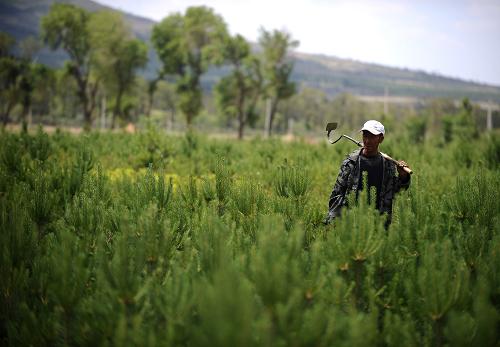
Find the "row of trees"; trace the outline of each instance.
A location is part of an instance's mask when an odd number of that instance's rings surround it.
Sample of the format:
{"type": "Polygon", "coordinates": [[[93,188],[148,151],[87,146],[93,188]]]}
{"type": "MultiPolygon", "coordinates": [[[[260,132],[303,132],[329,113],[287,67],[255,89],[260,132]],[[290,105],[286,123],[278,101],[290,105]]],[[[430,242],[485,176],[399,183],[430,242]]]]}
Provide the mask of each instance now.
{"type": "MultiPolygon", "coordinates": [[[[293,65],[288,52],[299,45],[287,32],[261,30],[258,50],[254,49],[241,35],[230,35],[222,18],[206,7],[191,7],[183,14],[178,13],[168,16],[153,28],[151,42],[161,63],[160,68],[149,81],[137,74],[148,63],[148,45],[134,37],[130,29],[118,13],[109,11],[92,13],[70,4],[54,4],[41,23],[43,42],[50,48],[64,50],[68,58],[62,69],[52,69],[36,62],[35,54],[42,46],[42,41],[29,38],[15,45],[14,39],[0,32],[0,116],[3,124],[9,123],[12,113],[22,122],[33,113],[41,121],[59,123],[81,116],[87,129],[91,128],[97,115],[101,114],[101,127],[106,125],[106,114],[111,114],[110,126],[114,128],[120,122],[136,121],[140,116],[161,115],[169,128],[173,127],[175,115],[181,112],[190,128],[195,117],[202,114],[197,124],[236,128],[240,139],[248,126],[265,128],[268,135],[273,131],[319,131],[328,121],[337,120],[348,129],[356,129],[366,118],[381,118],[392,129],[396,119],[413,118],[415,138],[422,139],[424,133],[445,133],[451,124],[446,116],[454,117],[461,110],[450,100],[436,100],[412,107],[391,105],[389,115],[381,104],[363,102],[351,95],[341,94],[332,99],[319,89],[303,88],[299,91],[290,79],[293,65]],[[201,84],[201,78],[210,66],[222,66],[228,71],[215,85],[210,94],[201,84]]],[[[475,108],[474,117],[481,126],[485,122],[483,115],[475,108]]]]}
{"type": "Polygon", "coordinates": [[[11,54],[11,50],[15,43],[14,39],[9,35],[0,32],[0,117],[3,124],[7,123],[9,119],[9,114],[16,105],[20,105],[22,110],[20,115],[23,119],[28,115],[32,100],[34,88],[39,85],[48,77],[49,71],[44,65],[33,62],[32,57],[33,52],[36,47],[36,42],[30,39],[22,42],[20,45],[20,54],[16,57],[11,54]]]}
{"type": "MultiPolygon", "coordinates": [[[[118,13],[112,12],[102,12],[90,13],[78,7],[66,4],[55,4],[48,15],[42,18],[42,40],[51,49],[63,49],[69,58],[61,70],[54,70],[33,61],[33,54],[42,47],[30,43],[31,39],[22,42],[28,49],[21,49],[21,55],[14,55],[14,41],[9,35],[1,33],[0,45],[2,120],[5,125],[9,120],[10,113],[16,104],[21,104],[23,109],[21,119],[25,120],[31,108],[33,99],[53,99],[57,93],[62,100],[63,108],[68,99],[75,103],[75,96],[84,119],[86,128],[90,129],[94,117],[97,101],[100,96],[107,95],[114,99],[112,126],[114,126],[115,118],[123,115],[122,98],[134,86],[136,79],[136,70],[147,63],[147,46],[141,41],[134,38],[118,13]],[[67,95],[67,91],[73,91],[75,95],[67,95]]],[[[46,111],[51,111],[49,100],[46,111]]]]}
{"type": "MultiPolygon", "coordinates": [[[[293,64],[289,57],[289,51],[299,45],[289,33],[277,30],[269,31],[262,29],[259,41],[262,49],[259,54],[253,53],[250,44],[240,35],[231,36],[223,19],[207,6],[189,7],[184,14],[176,13],[170,15],[154,26],[151,40],[162,66],[155,78],[140,85],[147,91],[147,102],[142,111],[149,116],[154,102],[154,96],[163,80],[173,85],[174,101],[172,107],[178,109],[185,117],[188,128],[203,108],[203,90],[200,77],[212,66],[228,66],[230,72],[218,82],[213,91],[216,109],[220,115],[237,121],[239,138],[243,137],[245,126],[258,118],[257,104],[266,99],[269,106],[266,113],[268,134],[270,134],[280,101],[288,98],[295,93],[296,87],[290,80],[293,64]]],[[[3,103],[2,118],[4,123],[9,122],[9,114],[15,105],[21,103],[23,107],[23,121],[30,108],[30,99],[34,94],[36,78],[41,84],[40,89],[56,88],[50,81],[59,80],[59,89],[51,94],[64,94],[64,83],[75,90],[72,102],[77,102],[86,127],[90,129],[96,117],[99,101],[104,99],[112,101],[107,107],[112,113],[111,127],[115,126],[116,120],[125,117],[127,107],[123,100],[135,92],[139,84],[137,72],[148,63],[148,47],[144,42],[135,38],[119,13],[109,11],[91,12],[70,4],[55,3],[41,22],[41,39],[51,50],[63,50],[68,57],[63,69],[57,73],[27,58],[15,57],[12,53],[13,40],[3,33],[1,38],[2,98],[10,102],[3,103]],[[30,71],[45,68],[45,75],[30,71]]]]}

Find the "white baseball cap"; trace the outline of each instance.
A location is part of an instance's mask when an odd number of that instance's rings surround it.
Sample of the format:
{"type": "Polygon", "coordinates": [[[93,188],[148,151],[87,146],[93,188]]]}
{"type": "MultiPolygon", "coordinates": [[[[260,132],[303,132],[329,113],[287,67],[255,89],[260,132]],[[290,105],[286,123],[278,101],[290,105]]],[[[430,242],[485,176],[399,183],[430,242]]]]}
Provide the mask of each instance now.
{"type": "Polygon", "coordinates": [[[379,135],[380,134],[385,135],[385,129],[383,125],[379,122],[375,120],[368,120],[370,121],[365,122],[361,130],[360,131],[366,130],[375,135],[379,135]]]}

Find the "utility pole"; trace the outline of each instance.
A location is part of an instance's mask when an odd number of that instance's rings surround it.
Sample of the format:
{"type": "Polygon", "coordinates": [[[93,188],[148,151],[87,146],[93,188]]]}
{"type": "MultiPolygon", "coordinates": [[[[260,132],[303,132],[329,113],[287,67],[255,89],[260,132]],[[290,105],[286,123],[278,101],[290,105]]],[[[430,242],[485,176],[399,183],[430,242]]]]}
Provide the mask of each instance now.
{"type": "Polygon", "coordinates": [[[31,127],[32,125],[32,108],[30,105],[28,113],[28,127],[31,127]]]}
{"type": "Polygon", "coordinates": [[[384,113],[387,117],[388,113],[388,89],[386,85],[384,88],[384,113]]]}
{"type": "Polygon", "coordinates": [[[266,113],[264,129],[264,135],[267,139],[270,135],[270,131],[271,113],[271,98],[268,98],[266,101],[266,113]]]}
{"type": "Polygon", "coordinates": [[[288,118],[288,120],[287,131],[288,135],[293,135],[294,121],[294,119],[292,118],[288,118]]]}
{"type": "Polygon", "coordinates": [[[487,106],[487,120],[486,129],[487,131],[491,131],[493,129],[492,114],[492,104],[491,100],[489,100],[487,106]]]}
{"type": "Polygon", "coordinates": [[[106,127],[106,98],[105,94],[104,94],[101,100],[101,129],[105,129],[106,127]]]}

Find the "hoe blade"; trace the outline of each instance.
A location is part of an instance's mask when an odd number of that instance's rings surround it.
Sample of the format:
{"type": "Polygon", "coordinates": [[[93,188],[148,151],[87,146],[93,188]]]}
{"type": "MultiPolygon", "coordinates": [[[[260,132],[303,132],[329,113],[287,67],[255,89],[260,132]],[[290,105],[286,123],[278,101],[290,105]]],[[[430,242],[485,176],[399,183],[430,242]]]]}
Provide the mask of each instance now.
{"type": "Polygon", "coordinates": [[[326,127],[326,131],[329,133],[337,128],[338,123],[336,122],[329,122],[331,123],[327,123],[326,127]]]}

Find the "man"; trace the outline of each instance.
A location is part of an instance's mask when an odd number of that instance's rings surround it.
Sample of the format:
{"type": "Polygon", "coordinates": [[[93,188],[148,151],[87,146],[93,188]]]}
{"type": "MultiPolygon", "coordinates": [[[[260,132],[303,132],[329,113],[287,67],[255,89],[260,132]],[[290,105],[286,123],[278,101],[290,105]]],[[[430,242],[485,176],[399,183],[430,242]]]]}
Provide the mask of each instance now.
{"type": "MultiPolygon", "coordinates": [[[[397,165],[381,156],[378,150],[379,146],[384,140],[385,130],[384,126],[379,122],[375,120],[368,120],[360,130],[363,134],[363,149],[352,152],[343,162],[334,187],[329,199],[329,211],[324,223],[329,224],[332,220],[340,215],[342,207],[347,205],[347,195],[353,191],[357,199],[358,192],[368,185],[369,188],[374,187],[376,192],[375,206],[380,212],[388,215],[386,226],[390,224],[392,212],[392,202],[395,194],[402,189],[407,189],[410,184],[410,175],[402,169],[408,165],[402,161],[397,165]],[[366,171],[367,183],[363,181],[363,175],[366,171]],[[397,166],[398,177],[395,173],[397,166]]],[[[367,196],[370,198],[370,191],[367,196]]]]}

